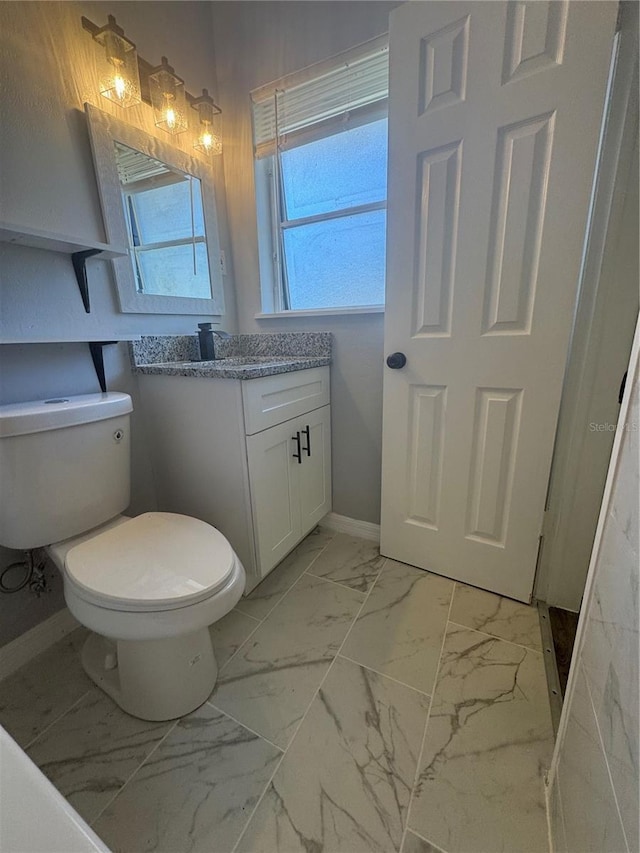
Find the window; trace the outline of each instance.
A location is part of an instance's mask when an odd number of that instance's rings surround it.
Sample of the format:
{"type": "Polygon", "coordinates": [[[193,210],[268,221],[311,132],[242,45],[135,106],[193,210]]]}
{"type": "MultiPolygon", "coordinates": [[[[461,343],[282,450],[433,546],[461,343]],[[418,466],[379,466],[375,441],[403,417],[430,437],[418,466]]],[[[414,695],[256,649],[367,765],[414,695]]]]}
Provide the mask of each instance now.
{"type": "Polygon", "coordinates": [[[384,304],[386,207],[388,56],[386,43],[379,40],[349,54],[335,59],[253,93],[254,138],[256,161],[256,197],[258,214],[263,310],[267,312],[356,308],[366,306],[380,306],[384,304]]]}

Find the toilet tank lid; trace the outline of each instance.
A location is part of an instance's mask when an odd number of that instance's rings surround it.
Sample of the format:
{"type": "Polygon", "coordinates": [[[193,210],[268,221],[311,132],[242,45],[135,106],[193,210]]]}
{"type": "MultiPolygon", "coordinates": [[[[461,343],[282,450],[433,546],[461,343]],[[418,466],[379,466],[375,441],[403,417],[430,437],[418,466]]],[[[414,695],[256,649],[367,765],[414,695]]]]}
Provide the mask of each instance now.
{"type": "Polygon", "coordinates": [[[130,395],[118,392],[106,392],[89,394],[57,397],[43,400],[9,404],[0,406],[0,438],[36,433],[51,430],[108,419],[130,413],[133,409],[130,395]]]}

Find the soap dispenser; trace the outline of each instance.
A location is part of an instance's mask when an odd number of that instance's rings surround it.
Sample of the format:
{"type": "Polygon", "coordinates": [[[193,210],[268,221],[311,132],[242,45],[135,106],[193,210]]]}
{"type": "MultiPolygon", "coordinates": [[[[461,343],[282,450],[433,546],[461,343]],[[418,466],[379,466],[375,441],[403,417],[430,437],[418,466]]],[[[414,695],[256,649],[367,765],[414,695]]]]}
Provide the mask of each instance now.
{"type": "Polygon", "coordinates": [[[201,361],[215,360],[214,336],[211,322],[205,322],[203,323],[198,323],[199,330],[198,334],[200,354],[201,361]]]}

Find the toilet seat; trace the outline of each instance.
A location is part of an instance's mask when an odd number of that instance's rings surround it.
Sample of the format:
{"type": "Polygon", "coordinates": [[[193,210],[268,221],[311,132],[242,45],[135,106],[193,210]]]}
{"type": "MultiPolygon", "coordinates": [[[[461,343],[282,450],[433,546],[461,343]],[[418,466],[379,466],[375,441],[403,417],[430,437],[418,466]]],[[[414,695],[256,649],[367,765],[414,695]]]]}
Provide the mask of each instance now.
{"type": "Polygon", "coordinates": [[[65,583],[78,597],[86,602],[109,610],[135,612],[158,612],[183,608],[208,599],[227,586],[236,569],[237,559],[229,543],[220,532],[208,524],[197,519],[172,513],[150,512],[127,520],[70,548],[65,557],[65,583]]]}

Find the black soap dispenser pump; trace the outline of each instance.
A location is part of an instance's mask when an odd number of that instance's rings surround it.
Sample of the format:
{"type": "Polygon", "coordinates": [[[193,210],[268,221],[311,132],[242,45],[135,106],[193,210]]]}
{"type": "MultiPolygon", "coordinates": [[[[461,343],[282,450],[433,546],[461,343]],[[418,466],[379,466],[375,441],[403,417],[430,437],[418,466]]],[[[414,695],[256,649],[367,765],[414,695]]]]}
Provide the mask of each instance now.
{"type": "Polygon", "coordinates": [[[205,322],[203,323],[198,323],[199,330],[198,334],[200,354],[201,361],[215,360],[214,337],[211,322],[205,322]]]}

